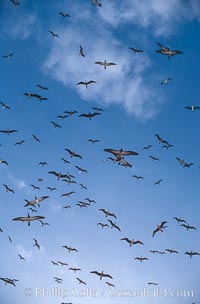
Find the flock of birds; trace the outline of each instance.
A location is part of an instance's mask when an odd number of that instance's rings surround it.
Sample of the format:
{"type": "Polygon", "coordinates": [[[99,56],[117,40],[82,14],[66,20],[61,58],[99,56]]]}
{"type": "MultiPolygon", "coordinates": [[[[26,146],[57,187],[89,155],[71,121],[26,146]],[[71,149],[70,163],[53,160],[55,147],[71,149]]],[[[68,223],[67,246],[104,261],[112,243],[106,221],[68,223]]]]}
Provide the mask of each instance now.
{"type": "MultiPolygon", "coordinates": [[[[51,195],[42,195],[38,197],[36,196],[31,200],[24,199],[26,211],[27,215],[17,216],[11,220],[15,222],[26,222],[30,228],[32,222],[39,221],[42,227],[50,225],[45,219],[45,215],[39,215],[37,208],[41,206],[41,203],[49,199],[51,195]]],[[[140,154],[136,151],[110,148],[103,148],[104,152],[111,156],[101,161],[105,163],[109,161],[120,166],[127,168],[132,168],[132,164],[125,157],[137,156],[140,154]]],[[[86,118],[91,120],[95,117],[103,114],[104,108],[93,107],[88,113],[79,113],[75,110],[66,110],[61,114],[56,116],[61,122],[65,119],[77,115],[81,118],[86,118]]],[[[121,233],[123,230],[115,220],[118,218],[116,214],[103,208],[97,210],[104,215],[106,221],[96,223],[101,229],[110,228],[121,233]]],[[[52,170],[46,173],[55,177],[60,181],[64,182],[69,186],[72,184],[77,184],[81,190],[87,191],[87,187],[76,179],[74,175],[69,172],[59,172],[52,170]]],[[[73,159],[78,159],[83,160],[84,156],[80,155],[77,151],[74,151],[69,148],[64,148],[65,152],[69,154],[69,159],[61,157],[64,166],[71,165],[73,159]]],[[[173,50],[157,42],[159,48],[156,52],[170,58],[183,52],[179,50],[173,50]]],[[[175,147],[169,141],[157,134],[154,135],[162,148],[167,150],[175,147]]],[[[23,95],[29,99],[36,99],[41,102],[50,100],[41,94],[30,92],[24,92],[23,95]]],[[[89,198],[83,200],[79,200],[76,204],[79,208],[87,208],[96,204],[96,200],[89,198]]],[[[188,224],[186,220],[178,217],[172,218],[182,227],[186,230],[198,230],[195,226],[188,224]]],[[[144,246],[144,243],[136,238],[125,237],[121,237],[120,240],[127,243],[131,247],[138,245],[144,246]]],[[[167,227],[168,221],[165,220],[156,226],[152,233],[153,238],[159,233],[163,233],[167,227]]],[[[167,248],[163,251],[155,250],[149,250],[150,253],[163,255],[168,254],[179,254],[179,251],[172,248],[167,248]]],[[[112,280],[113,276],[101,270],[92,270],[90,273],[98,276],[101,281],[104,278],[112,280]]],[[[180,157],[175,157],[182,168],[190,168],[195,163],[186,161],[180,157]]],[[[111,62],[103,61],[96,61],[95,64],[101,66],[106,70],[109,67],[114,66],[118,63],[111,62]]],[[[0,280],[6,284],[16,286],[18,279],[4,277],[0,277],[0,280]]],[[[1,129],[0,133],[11,136],[19,131],[15,129],[1,129]]],[[[81,81],[76,84],[78,86],[82,85],[87,87],[97,82],[93,80],[81,81]]],[[[191,258],[194,256],[200,256],[200,252],[189,250],[183,253],[191,258]]],[[[75,252],[79,250],[67,244],[62,246],[68,253],[75,252]]],[[[61,261],[49,261],[53,266],[68,266],[68,263],[61,261]]],[[[5,191],[9,193],[15,194],[15,190],[9,185],[3,184],[5,191]]],[[[62,124],[56,121],[51,120],[50,123],[54,128],[62,129],[62,124]]],[[[148,261],[150,259],[145,256],[137,256],[133,259],[140,262],[148,261]]],[[[186,110],[194,111],[200,109],[199,105],[185,106],[186,110]]],[[[1,110],[11,110],[10,106],[0,100],[1,110]]],[[[75,164],[75,167],[79,173],[88,173],[88,170],[75,164]]],[[[21,139],[12,144],[22,147],[26,142],[26,139],[21,139]]],[[[76,191],[68,191],[59,196],[70,198],[76,191]]],[[[80,44],[78,55],[84,58],[86,54],[82,46],[80,44]]],[[[38,84],[37,87],[41,92],[48,92],[48,87],[38,84]]],[[[33,191],[41,191],[41,187],[34,184],[29,184],[33,191]]],[[[143,50],[131,47],[129,49],[135,54],[144,52],[143,50]]],[[[9,60],[14,56],[13,52],[2,55],[2,57],[9,60]]],[[[98,144],[101,140],[90,138],[86,140],[92,144],[98,144]]],[[[60,190],[53,186],[45,186],[51,193],[60,190]]],[[[78,267],[69,267],[68,270],[76,273],[82,270],[78,267]]],[[[72,16],[68,13],[62,12],[57,13],[64,18],[69,18],[72,16]]],[[[10,0],[15,7],[21,6],[20,0],[10,0]]],[[[154,155],[149,155],[149,159],[153,161],[160,161],[160,158],[154,155]]],[[[92,0],[92,5],[98,7],[102,7],[102,4],[96,0],[92,0]]],[[[42,143],[38,135],[32,134],[33,140],[39,143],[42,143]]],[[[38,240],[34,238],[34,245],[39,251],[41,246],[38,240]]],[[[63,279],[56,276],[52,279],[59,284],[63,283],[63,279]]],[[[137,180],[143,180],[144,176],[134,174],[131,176],[137,180]]],[[[49,29],[49,34],[54,38],[59,38],[58,34],[49,29]]],[[[0,159],[0,165],[9,165],[9,161],[5,159],[0,159]]],[[[85,281],[78,277],[75,278],[79,284],[88,285],[85,281]]],[[[143,151],[149,151],[154,145],[150,144],[142,148],[143,151]]],[[[42,161],[37,164],[43,167],[48,167],[47,161],[42,161]]],[[[154,186],[159,186],[164,179],[159,179],[154,182],[154,186]]],[[[160,85],[168,84],[171,78],[167,78],[160,83],[160,85]]],[[[17,254],[21,262],[27,260],[22,254],[17,254]]],[[[104,282],[110,287],[115,287],[115,285],[109,281],[104,282]]],[[[62,209],[67,209],[72,208],[72,205],[64,205],[62,209]]],[[[148,284],[157,286],[158,282],[148,282],[148,284]]],[[[8,236],[9,242],[12,243],[12,238],[8,236]]],[[[0,233],[4,232],[4,228],[0,228],[0,233]]],[[[39,177],[38,182],[44,182],[39,177]]],[[[0,148],[3,149],[3,143],[0,148]]]]}

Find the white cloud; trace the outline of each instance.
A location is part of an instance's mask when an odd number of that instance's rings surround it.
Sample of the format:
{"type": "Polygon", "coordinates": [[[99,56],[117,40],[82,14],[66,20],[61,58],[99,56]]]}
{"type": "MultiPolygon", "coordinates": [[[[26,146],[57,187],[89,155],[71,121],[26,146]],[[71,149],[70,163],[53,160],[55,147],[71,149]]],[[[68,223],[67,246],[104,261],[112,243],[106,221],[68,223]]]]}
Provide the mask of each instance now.
{"type": "MultiPolygon", "coordinates": [[[[59,38],[52,39],[49,52],[43,67],[43,71],[66,86],[72,88],[78,92],[82,99],[89,101],[96,101],[103,105],[108,105],[115,104],[123,107],[129,114],[133,114],[136,118],[144,119],[151,118],[159,111],[161,104],[165,102],[164,94],[160,93],[158,86],[153,86],[154,80],[159,76],[149,71],[152,63],[147,53],[138,54],[134,54],[128,49],[126,45],[115,38],[115,31],[111,31],[109,26],[116,28],[122,25],[134,26],[133,32],[135,31],[136,40],[138,40],[138,27],[145,29],[157,36],[167,36],[176,32],[177,26],[187,21],[200,18],[200,9],[198,5],[199,1],[195,0],[186,1],[176,0],[167,1],[153,0],[146,1],[142,0],[128,1],[111,0],[103,2],[103,7],[95,10],[87,8],[80,12],[77,11],[77,7],[74,8],[74,14],[78,19],[71,23],[66,27],[55,28],[55,32],[59,32],[59,38]],[[104,61],[105,59],[116,63],[118,65],[109,67],[105,70],[100,66],[94,64],[95,61],[104,61]],[[78,81],[87,81],[92,79],[98,82],[86,88],[84,86],[75,86],[78,81]],[[79,43],[83,46],[86,55],[85,59],[78,55],[79,51],[79,43]]],[[[144,45],[149,44],[145,40],[144,45]]],[[[142,47],[137,44],[136,47],[142,47]]]]}
{"type": "Polygon", "coordinates": [[[24,180],[18,179],[16,178],[11,174],[9,172],[8,176],[10,180],[19,191],[23,190],[28,187],[28,186],[24,180]]]}
{"type": "Polygon", "coordinates": [[[27,250],[21,245],[19,244],[15,246],[17,253],[19,254],[27,260],[32,260],[33,258],[33,250],[27,250]]]}
{"type": "Polygon", "coordinates": [[[12,15],[7,18],[2,24],[2,32],[10,36],[15,39],[24,40],[28,39],[32,33],[33,30],[36,25],[36,23],[37,19],[35,15],[27,13],[22,13],[18,15],[12,15]]]}
{"type": "Polygon", "coordinates": [[[86,100],[99,101],[105,105],[115,104],[122,105],[126,111],[134,115],[139,118],[148,118],[155,114],[157,110],[157,101],[160,102],[155,90],[147,83],[144,77],[150,66],[151,62],[147,55],[141,54],[134,54],[126,48],[107,31],[102,29],[100,30],[101,26],[97,24],[96,29],[98,36],[94,35],[89,31],[82,31],[82,29],[75,26],[68,26],[67,30],[59,29],[60,38],[53,40],[50,52],[43,67],[43,70],[57,80],[63,83],[67,87],[69,86],[77,90],[81,97],[86,100]],[[105,59],[116,63],[118,65],[109,67],[106,70],[100,66],[93,63],[96,61],[104,61],[105,59]],[[86,88],[82,86],[75,86],[78,81],[92,80],[98,82],[86,88]],[[80,41],[87,57],[83,58],[78,55],[80,41]],[[84,45],[81,41],[87,41],[84,45]]]}
{"type": "Polygon", "coordinates": [[[185,22],[190,21],[194,19],[200,20],[200,11],[199,0],[190,0],[186,1],[178,0],[163,1],[157,0],[148,0],[148,4],[146,0],[138,0],[132,1],[126,0],[122,2],[117,0],[112,0],[104,3],[104,10],[99,10],[99,13],[102,19],[109,24],[114,27],[116,27],[122,24],[130,24],[137,25],[143,28],[153,31],[153,34],[157,36],[167,36],[173,34],[178,24],[185,22]]]}

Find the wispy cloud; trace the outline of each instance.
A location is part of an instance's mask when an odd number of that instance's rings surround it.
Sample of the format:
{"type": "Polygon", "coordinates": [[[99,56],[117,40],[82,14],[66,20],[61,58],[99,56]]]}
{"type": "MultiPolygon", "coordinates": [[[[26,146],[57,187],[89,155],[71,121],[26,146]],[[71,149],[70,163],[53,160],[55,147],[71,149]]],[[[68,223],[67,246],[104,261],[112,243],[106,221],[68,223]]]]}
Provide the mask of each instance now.
{"type": "Polygon", "coordinates": [[[33,259],[33,250],[27,250],[21,245],[19,244],[15,246],[15,248],[18,254],[19,254],[27,260],[29,260],[29,261],[33,259]]]}
{"type": "Polygon", "coordinates": [[[24,190],[26,188],[28,188],[28,186],[24,180],[20,179],[18,179],[15,177],[10,173],[9,172],[8,177],[10,180],[19,191],[24,190]]]}
{"type": "Polygon", "coordinates": [[[49,54],[43,67],[44,72],[49,74],[58,81],[62,82],[67,87],[69,86],[78,91],[82,99],[94,101],[99,100],[103,105],[117,104],[121,106],[128,112],[139,118],[148,118],[155,114],[157,110],[157,105],[160,101],[154,89],[147,83],[145,75],[151,65],[151,62],[147,55],[140,54],[135,56],[117,40],[106,30],[101,29],[101,26],[97,24],[96,31],[100,34],[97,36],[74,26],[69,26],[66,30],[62,29],[59,30],[60,36],[57,40],[52,42],[52,46],[49,54]],[[103,67],[94,64],[95,61],[104,61],[105,59],[116,63],[118,65],[109,67],[105,71],[103,67]],[[92,80],[96,80],[97,84],[91,85],[88,89],[80,86],[76,86],[77,81],[92,80]],[[87,57],[83,58],[78,55],[79,49],[79,43],[86,40],[87,44],[83,44],[87,57]],[[152,100],[157,100],[157,102],[152,102],[152,100]]]}
{"type": "Polygon", "coordinates": [[[7,35],[14,39],[25,40],[29,38],[36,26],[37,20],[36,16],[34,14],[26,13],[20,13],[19,15],[17,14],[13,14],[10,16],[8,16],[6,20],[3,20],[2,25],[2,33],[7,35]]]}
{"type": "Polygon", "coordinates": [[[133,24],[152,31],[154,35],[159,36],[167,36],[173,34],[179,24],[195,19],[200,20],[200,11],[199,0],[191,0],[187,1],[177,0],[164,1],[156,0],[149,0],[148,3],[144,0],[138,0],[132,1],[126,0],[122,2],[118,0],[112,0],[104,3],[104,10],[98,10],[101,17],[105,22],[114,27],[117,27],[122,24],[133,24]]]}

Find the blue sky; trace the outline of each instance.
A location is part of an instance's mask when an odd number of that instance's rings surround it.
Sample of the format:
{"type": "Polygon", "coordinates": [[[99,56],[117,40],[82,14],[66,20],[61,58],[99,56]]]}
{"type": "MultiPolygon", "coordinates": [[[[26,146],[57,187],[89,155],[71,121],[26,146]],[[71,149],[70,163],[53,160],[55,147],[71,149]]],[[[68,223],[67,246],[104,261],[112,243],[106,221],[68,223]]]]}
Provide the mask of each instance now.
{"type": "Polygon", "coordinates": [[[101,0],[102,7],[93,7],[90,0],[31,1],[22,0],[20,6],[15,6],[9,0],[0,0],[1,56],[14,52],[10,59],[0,57],[1,73],[1,101],[9,106],[12,110],[0,109],[1,130],[18,129],[17,133],[8,135],[0,133],[0,159],[8,161],[8,166],[0,163],[0,184],[1,209],[0,226],[3,231],[0,235],[1,252],[0,267],[0,278],[17,278],[16,287],[0,282],[0,299],[3,304],[26,303],[58,304],[63,302],[80,303],[169,303],[199,303],[199,289],[197,283],[200,271],[200,259],[197,255],[191,259],[183,253],[191,250],[200,252],[199,240],[199,158],[200,142],[198,134],[200,112],[186,110],[185,106],[199,105],[199,73],[200,65],[199,40],[200,4],[198,0],[146,1],[135,1],[101,0]],[[15,217],[27,215],[24,199],[30,200],[44,195],[50,196],[37,209],[39,215],[44,216],[49,225],[42,227],[39,222],[32,222],[30,227],[25,223],[11,221],[15,217]],[[147,290],[156,292],[156,286],[149,286],[148,282],[158,282],[160,291],[193,290],[193,297],[134,297],[120,296],[120,290],[147,290]],[[138,151],[139,156],[129,156],[125,159],[132,164],[132,168],[126,168],[106,160],[110,155],[102,150],[106,148],[120,149],[138,151]],[[107,227],[103,229],[95,224],[99,222],[109,223],[98,208],[107,209],[116,214],[121,232],[107,227]],[[36,288],[44,288],[50,291],[57,287],[72,294],[66,298],[51,296],[35,296],[36,288]],[[157,41],[173,49],[181,50],[183,54],[169,58],[155,52],[158,48],[157,41]],[[54,171],[74,174],[77,184],[68,185],[47,172],[54,171]],[[103,271],[113,276],[114,288],[109,289],[105,283],[106,279],[101,280],[89,272],[94,270],[103,271]],[[94,111],[90,107],[102,107],[104,111],[90,121],[77,115],[94,111]],[[174,220],[175,216],[185,219],[188,224],[195,226],[197,230],[187,231],[174,220]],[[87,198],[95,199],[96,204],[81,209],[75,204],[87,198]],[[74,296],[86,288],[96,290],[98,297],[74,296]],[[50,99],[42,102],[34,98],[29,99],[22,94],[26,92],[37,93],[50,99]],[[139,239],[145,244],[129,247],[128,243],[121,241],[123,237],[139,239]],[[152,239],[152,233],[156,226],[165,220],[169,222],[163,233],[158,232],[152,239]],[[180,254],[153,255],[150,250],[165,251],[166,248],[176,249],[180,254]],[[167,150],[158,143],[156,133],[174,146],[167,150]],[[67,110],[75,110],[79,113],[60,121],[57,117],[67,110]],[[117,64],[106,69],[93,63],[106,60],[117,64]],[[81,153],[83,159],[71,158],[64,148],[81,153]],[[182,168],[175,157],[180,157],[188,163],[195,163],[189,168],[182,168]],[[91,80],[97,81],[87,88],[75,85],[80,81],[91,80]],[[62,245],[68,245],[78,249],[77,253],[68,253],[62,245]],[[66,261],[70,266],[53,266],[51,261],[66,261]],[[143,53],[133,54],[128,47],[143,49],[143,53]],[[138,256],[148,257],[148,261],[140,262],[133,259],[138,256]],[[67,269],[71,267],[80,267],[81,271],[75,274],[67,269]],[[70,198],[60,196],[69,191],[76,191],[70,198]],[[32,296],[26,296],[23,291],[27,288],[32,288],[32,296]],[[79,173],[75,165],[87,169],[88,173],[79,173]],[[79,44],[83,47],[86,57],[79,56],[79,44]],[[6,192],[2,184],[7,184],[15,193],[6,192]],[[159,85],[165,78],[173,78],[167,85],[159,85]],[[54,276],[64,279],[62,284],[54,283],[54,276]],[[59,16],[60,11],[70,13],[70,18],[59,16]],[[49,121],[56,121],[62,128],[54,128],[49,121]],[[33,238],[38,239],[41,249],[35,248],[33,238]],[[48,91],[39,90],[37,84],[49,87],[48,91]],[[46,186],[57,187],[58,191],[50,192],[46,186]],[[144,179],[138,181],[131,175],[142,175],[144,179]],[[32,133],[40,138],[40,144],[33,140],[32,133]],[[87,285],[79,285],[76,277],[81,278],[87,285]],[[54,31],[59,37],[52,38],[48,30],[54,31]],[[160,161],[151,161],[150,155],[159,157],[160,161]],[[49,165],[42,167],[37,164],[45,160],[49,165]],[[21,147],[14,144],[19,140],[25,140],[21,147]],[[87,141],[91,138],[101,141],[94,144],[87,141]],[[29,184],[39,186],[41,190],[33,190],[29,184]],[[72,164],[64,164],[60,157],[67,159],[72,164]],[[142,148],[150,144],[152,148],[148,151],[142,148]],[[159,186],[153,185],[159,179],[163,180],[159,186]],[[71,209],[63,209],[63,205],[71,205],[71,209]],[[80,183],[87,186],[87,190],[81,189],[80,183]],[[26,260],[19,260],[18,254],[22,255],[26,260]],[[8,239],[9,235],[13,239],[11,244],[8,239]]]}

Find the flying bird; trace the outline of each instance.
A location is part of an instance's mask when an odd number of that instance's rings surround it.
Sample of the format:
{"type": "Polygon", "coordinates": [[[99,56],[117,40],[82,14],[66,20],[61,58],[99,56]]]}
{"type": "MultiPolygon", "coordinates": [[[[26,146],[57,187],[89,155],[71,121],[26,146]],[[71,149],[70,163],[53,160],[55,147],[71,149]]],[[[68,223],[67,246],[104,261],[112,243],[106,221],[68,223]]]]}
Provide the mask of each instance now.
{"type": "Polygon", "coordinates": [[[102,227],[102,229],[105,227],[110,227],[108,226],[110,225],[106,224],[100,222],[96,224],[102,227]]]}
{"type": "Polygon", "coordinates": [[[79,117],[84,117],[89,119],[90,120],[94,117],[98,115],[100,115],[100,113],[98,112],[90,113],[90,112],[87,114],[84,113],[79,115],[79,117]]]}
{"type": "Polygon", "coordinates": [[[101,141],[98,140],[96,139],[89,139],[86,141],[93,143],[93,144],[101,141]]]}
{"type": "Polygon", "coordinates": [[[104,150],[104,151],[110,153],[114,155],[117,161],[120,161],[124,156],[135,155],[140,155],[137,152],[133,151],[124,151],[122,147],[120,150],[110,149],[112,148],[107,148],[105,149],[104,150]]]}
{"type": "Polygon", "coordinates": [[[16,286],[15,282],[19,280],[7,278],[1,278],[0,276],[0,280],[1,280],[6,284],[4,285],[10,284],[16,287],[16,286]]]}
{"type": "Polygon", "coordinates": [[[197,228],[188,224],[186,225],[187,224],[182,224],[179,226],[184,226],[182,227],[186,228],[187,232],[189,230],[197,230],[197,228]]]}
{"type": "Polygon", "coordinates": [[[3,164],[8,165],[8,162],[6,160],[0,159],[0,164],[3,164]]]}
{"type": "Polygon", "coordinates": [[[112,213],[108,210],[103,209],[99,209],[99,211],[101,211],[105,214],[105,218],[106,217],[110,216],[116,218],[118,217],[113,213],[112,213]]]}
{"type": "Polygon", "coordinates": [[[142,176],[133,175],[131,176],[137,179],[137,180],[142,179],[144,179],[144,177],[142,176]]]}
{"type": "Polygon", "coordinates": [[[167,84],[169,84],[167,83],[173,79],[169,78],[166,78],[168,79],[164,79],[160,84],[160,85],[167,84]]]}
{"type": "Polygon", "coordinates": [[[187,109],[193,112],[193,111],[198,110],[200,110],[200,106],[196,106],[192,105],[193,106],[186,106],[185,109],[187,109]]]}
{"type": "Polygon", "coordinates": [[[51,31],[47,31],[52,35],[53,38],[56,37],[58,38],[60,36],[58,34],[50,30],[51,31]]]}
{"type": "Polygon", "coordinates": [[[183,253],[190,256],[191,259],[193,257],[191,256],[198,255],[200,256],[200,253],[191,251],[189,252],[188,252],[183,253]]]}
{"type": "Polygon", "coordinates": [[[35,85],[42,90],[48,90],[48,87],[43,86],[39,84],[35,85]]]}
{"type": "Polygon", "coordinates": [[[34,140],[40,143],[40,139],[36,136],[34,134],[31,136],[35,139],[34,140]]]}
{"type": "Polygon", "coordinates": [[[11,220],[16,221],[28,222],[28,226],[30,226],[30,222],[32,221],[41,220],[45,218],[44,216],[30,216],[29,213],[27,217],[18,217],[11,220]]]}
{"type": "Polygon", "coordinates": [[[81,158],[82,160],[83,157],[75,152],[76,151],[72,151],[69,149],[64,149],[70,154],[71,158],[74,157],[81,158]]]}
{"type": "Polygon", "coordinates": [[[170,254],[174,253],[179,254],[179,252],[175,250],[171,249],[166,249],[164,250],[170,253],[170,254]]]}
{"type": "Polygon", "coordinates": [[[38,249],[39,250],[40,250],[40,246],[37,240],[38,239],[34,239],[33,238],[34,242],[33,248],[34,247],[36,246],[38,249]]]}
{"type": "Polygon", "coordinates": [[[3,183],[4,188],[5,186],[6,192],[10,192],[14,194],[15,193],[13,189],[11,189],[8,185],[4,184],[3,183]]]}
{"type": "Polygon", "coordinates": [[[127,242],[128,242],[129,246],[132,247],[134,245],[139,244],[144,245],[143,242],[142,242],[139,240],[135,241],[133,238],[132,240],[127,238],[123,238],[120,240],[123,240],[127,242]]]}
{"type": "Polygon", "coordinates": [[[3,111],[4,109],[11,110],[11,108],[6,104],[0,101],[0,106],[1,104],[3,111]]]}
{"type": "Polygon", "coordinates": [[[183,219],[176,217],[172,218],[174,219],[179,223],[177,224],[181,223],[185,223],[187,222],[183,219]]]}
{"type": "Polygon", "coordinates": [[[63,18],[68,17],[72,17],[67,13],[61,12],[57,13],[63,17],[63,18]]]}
{"type": "Polygon", "coordinates": [[[86,87],[87,89],[89,84],[93,84],[97,82],[93,80],[88,80],[90,81],[81,81],[76,84],[79,85],[85,85],[86,87]]]}
{"type": "Polygon", "coordinates": [[[102,7],[102,4],[97,0],[92,0],[92,4],[93,6],[102,7]]]}
{"type": "Polygon", "coordinates": [[[110,66],[116,65],[116,63],[110,62],[106,62],[106,59],[104,62],[98,61],[94,63],[102,66],[104,67],[105,70],[108,66],[110,66]]]}
{"type": "Polygon", "coordinates": [[[25,141],[26,140],[22,140],[15,143],[15,145],[17,145],[21,146],[25,141]]]}
{"type": "Polygon", "coordinates": [[[70,270],[71,270],[75,272],[77,271],[81,271],[81,269],[79,268],[71,267],[67,269],[70,270]]]}
{"type": "Polygon", "coordinates": [[[0,132],[5,134],[10,135],[10,134],[18,132],[18,130],[12,129],[8,129],[6,130],[0,130],[0,132]]]}
{"type": "Polygon", "coordinates": [[[117,224],[111,221],[113,220],[109,220],[107,221],[111,224],[111,228],[114,228],[121,232],[121,231],[120,227],[116,225],[117,224]]]}
{"type": "Polygon", "coordinates": [[[160,225],[157,225],[157,227],[153,232],[152,236],[154,237],[156,233],[160,231],[160,232],[164,232],[163,231],[167,226],[164,225],[168,222],[167,221],[163,221],[163,223],[162,221],[160,225]]]}
{"type": "Polygon", "coordinates": [[[161,135],[156,134],[155,135],[157,138],[159,142],[160,145],[160,143],[167,144],[168,146],[168,141],[167,141],[163,138],[159,136],[161,135]]]}
{"type": "Polygon", "coordinates": [[[22,255],[18,254],[18,255],[21,261],[22,260],[26,260],[22,255]]]}
{"type": "Polygon", "coordinates": [[[79,281],[79,285],[80,284],[88,285],[86,283],[79,278],[75,278],[79,281]]]}
{"type": "Polygon", "coordinates": [[[83,50],[83,48],[80,44],[79,48],[80,47],[79,55],[83,57],[85,57],[86,56],[83,50]]]}
{"type": "Polygon", "coordinates": [[[2,55],[3,58],[9,59],[15,54],[13,53],[10,53],[2,55]]]}
{"type": "Polygon", "coordinates": [[[150,145],[143,147],[143,150],[148,150],[152,147],[151,143],[150,145]]]}
{"type": "Polygon", "coordinates": [[[90,273],[98,275],[100,278],[101,281],[103,277],[107,277],[111,279],[113,279],[113,277],[111,275],[107,274],[106,275],[103,271],[101,272],[95,271],[91,271],[90,273]]]}
{"type": "Polygon", "coordinates": [[[160,183],[164,180],[160,179],[158,180],[153,184],[156,185],[160,185],[160,183]]]}
{"type": "Polygon", "coordinates": [[[183,52],[178,50],[170,50],[170,48],[168,47],[166,47],[159,43],[156,43],[159,45],[160,49],[158,50],[156,50],[156,52],[161,54],[163,55],[167,55],[168,57],[169,60],[171,58],[169,57],[179,54],[183,54],[183,52]]]}
{"type": "Polygon", "coordinates": [[[50,121],[50,124],[51,122],[55,129],[56,128],[62,128],[62,126],[53,121],[50,121]]]}
{"type": "Polygon", "coordinates": [[[158,161],[161,160],[157,157],[150,155],[149,157],[154,161],[158,161]]]}
{"type": "Polygon", "coordinates": [[[75,248],[73,248],[69,246],[62,246],[63,248],[67,249],[69,253],[72,251],[78,252],[79,251],[75,248]]]}
{"type": "Polygon", "coordinates": [[[12,2],[15,6],[19,6],[21,3],[20,4],[19,0],[10,0],[10,2],[12,2]]]}
{"type": "Polygon", "coordinates": [[[135,53],[143,53],[144,51],[143,50],[131,47],[128,48],[135,53]]]}
{"type": "Polygon", "coordinates": [[[133,259],[138,260],[141,262],[145,261],[143,260],[148,260],[148,258],[144,257],[137,257],[133,259]]]}

